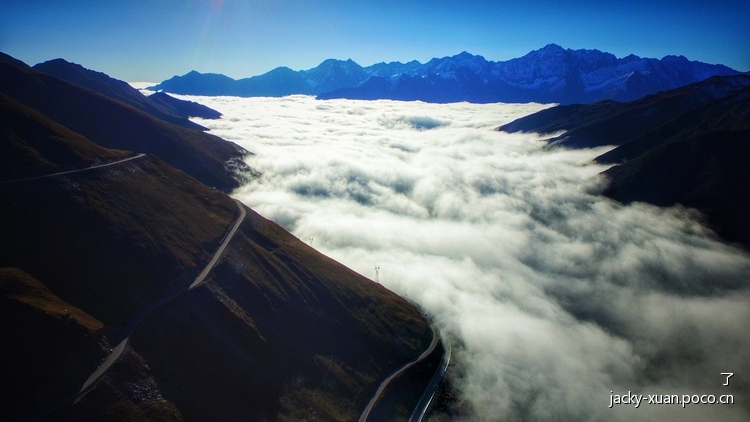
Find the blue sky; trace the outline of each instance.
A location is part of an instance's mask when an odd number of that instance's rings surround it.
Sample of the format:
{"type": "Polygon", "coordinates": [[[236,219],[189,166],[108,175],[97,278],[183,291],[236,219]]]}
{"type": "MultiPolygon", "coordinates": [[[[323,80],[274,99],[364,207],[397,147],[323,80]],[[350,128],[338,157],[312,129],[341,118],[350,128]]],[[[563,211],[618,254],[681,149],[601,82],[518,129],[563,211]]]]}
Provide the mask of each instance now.
{"type": "Polygon", "coordinates": [[[689,1],[674,2],[628,1],[613,3],[586,1],[428,1],[354,0],[348,1],[314,0],[305,1],[285,0],[193,0],[131,1],[120,2],[8,0],[0,8],[0,50],[30,64],[61,57],[127,81],[158,81],[193,70],[221,73],[237,78],[260,74],[282,65],[296,70],[312,68],[327,58],[352,59],[364,66],[383,61],[427,60],[467,51],[497,61],[518,57],[552,42],[571,49],[599,49],[622,57],[629,54],[660,58],[668,54],[683,55],[692,60],[724,64],[742,71],[750,71],[750,1],[689,1]]]}

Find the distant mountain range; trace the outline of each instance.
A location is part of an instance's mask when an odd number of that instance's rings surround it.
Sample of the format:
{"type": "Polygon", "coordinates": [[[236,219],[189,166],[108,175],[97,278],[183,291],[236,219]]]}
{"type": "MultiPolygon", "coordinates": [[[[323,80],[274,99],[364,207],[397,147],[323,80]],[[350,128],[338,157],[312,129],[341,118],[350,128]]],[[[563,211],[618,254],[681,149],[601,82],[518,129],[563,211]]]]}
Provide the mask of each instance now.
{"type": "Polygon", "coordinates": [[[627,103],[608,101],[585,105],[557,106],[514,121],[498,129],[509,132],[565,133],[549,140],[551,145],[578,148],[611,145],[618,147],[596,158],[599,163],[618,164],[604,173],[611,182],[603,194],[625,203],[639,201],[661,206],[680,204],[700,210],[708,217],[707,223],[724,239],[740,243],[750,250],[750,171],[747,164],[750,160],[750,74],[724,77],[715,77],[684,87],[652,95],[627,103]]]}
{"type": "Polygon", "coordinates": [[[320,99],[344,98],[373,100],[377,99],[412,100],[440,103],[465,101],[479,103],[502,102],[531,102],[567,104],[596,102],[602,100],[631,101],[649,94],[676,88],[704,80],[712,76],[727,76],[741,73],[722,65],[713,65],[689,60],[681,56],[668,56],[661,59],[643,58],[633,55],[622,58],[596,50],[570,50],[551,44],[519,58],[501,62],[494,62],[466,52],[451,57],[435,58],[423,64],[416,61],[383,63],[363,67],[350,60],[345,61],[330,59],[310,70],[294,71],[286,67],[280,67],[262,75],[236,80],[220,74],[204,74],[194,71],[169,79],[149,88],[173,93],[198,95],[267,96],[275,97],[296,94],[315,95],[320,99]]]}
{"type": "MultiPolygon", "coordinates": [[[[186,115],[209,110],[162,95],[148,98],[110,77],[61,60],[32,67],[0,52],[0,226],[4,247],[0,260],[1,420],[305,420],[356,420],[386,377],[424,353],[435,337],[429,324],[413,304],[311,248],[281,227],[234,201],[226,194],[254,172],[241,161],[248,151],[194,127],[185,127],[186,115]],[[88,378],[131,331],[120,359],[90,387],[81,390],[88,378]],[[201,286],[188,291],[209,262],[215,262],[201,286]]],[[[423,390],[404,387],[397,392],[385,392],[375,411],[406,420],[423,390]]],[[[424,388],[436,369],[427,361],[410,367],[403,377],[424,388]]],[[[433,361],[442,357],[442,345],[430,353],[433,361]]]]}

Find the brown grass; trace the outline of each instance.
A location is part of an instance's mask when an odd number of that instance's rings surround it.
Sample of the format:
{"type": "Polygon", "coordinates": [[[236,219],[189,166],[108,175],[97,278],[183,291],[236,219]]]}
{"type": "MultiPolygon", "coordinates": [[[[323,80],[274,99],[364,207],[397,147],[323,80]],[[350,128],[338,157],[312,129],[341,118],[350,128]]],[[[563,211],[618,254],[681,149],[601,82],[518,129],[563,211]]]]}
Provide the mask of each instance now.
{"type": "Polygon", "coordinates": [[[43,284],[18,268],[0,268],[0,293],[7,299],[19,302],[67,324],[71,323],[79,325],[87,330],[90,335],[103,328],[103,324],[99,321],[80,309],[66,302],[55,295],[43,284]]]}
{"type": "Polygon", "coordinates": [[[4,357],[0,361],[1,381],[4,393],[0,397],[0,407],[3,417],[13,420],[31,418],[35,412],[68,395],[82,384],[90,370],[86,362],[98,363],[104,356],[103,346],[104,340],[101,336],[102,323],[85,312],[56,296],[39,281],[18,268],[0,268],[0,339],[0,354],[4,357]]]}

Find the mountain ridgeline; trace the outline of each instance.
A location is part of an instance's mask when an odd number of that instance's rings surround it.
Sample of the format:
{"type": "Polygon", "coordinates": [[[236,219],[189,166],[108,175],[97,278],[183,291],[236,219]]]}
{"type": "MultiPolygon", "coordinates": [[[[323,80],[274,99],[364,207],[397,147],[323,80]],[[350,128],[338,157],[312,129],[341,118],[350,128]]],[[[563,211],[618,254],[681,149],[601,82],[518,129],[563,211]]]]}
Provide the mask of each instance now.
{"type": "Polygon", "coordinates": [[[126,82],[114,79],[103,73],[87,69],[80,65],[68,62],[62,59],[57,59],[34,65],[33,69],[52,75],[67,81],[87,88],[132,106],[153,116],[177,125],[189,128],[206,129],[201,126],[188,120],[188,117],[219,118],[220,114],[203,106],[190,108],[188,102],[176,99],[166,100],[162,98],[155,99],[143,95],[137,90],[133,88],[126,82]]]}
{"type": "Polygon", "coordinates": [[[225,195],[252,171],[235,163],[250,153],[231,143],[170,119],[195,110],[193,105],[160,98],[144,101],[126,87],[98,73],[92,81],[80,68],[59,62],[45,73],[0,54],[0,230],[6,247],[0,257],[0,337],[2,346],[0,414],[4,420],[246,420],[357,420],[383,379],[424,352],[433,340],[433,331],[419,310],[406,300],[323,255],[283,229],[225,195]],[[108,356],[120,356],[92,385],[86,382],[108,356]],[[52,74],[64,69],[76,71],[62,79],[52,74]],[[158,118],[147,110],[175,110],[158,118]],[[151,108],[164,99],[163,108],[151,108]]]}
{"type": "Polygon", "coordinates": [[[205,95],[226,95],[246,97],[263,96],[275,97],[296,94],[315,95],[320,99],[342,98],[372,100],[380,99],[415,100],[437,103],[461,102],[488,103],[494,102],[589,103],[604,100],[631,101],[653,93],[676,88],[717,76],[734,75],[740,73],[723,65],[713,65],[689,60],[681,56],[668,56],[661,59],[643,58],[633,55],[622,58],[596,50],[572,50],[552,44],[519,58],[498,62],[488,61],[482,57],[464,52],[452,57],[435,58],[424,64],[414,61],[406,63],[392,62],[363,67],[350,60],[344,61],[328,59],[314,69],[295,71],[282,66],[262,75],[236,80],[220,74],[203,74],[195,71],[163,81],[149,89],[180,94],[205,95]]]}

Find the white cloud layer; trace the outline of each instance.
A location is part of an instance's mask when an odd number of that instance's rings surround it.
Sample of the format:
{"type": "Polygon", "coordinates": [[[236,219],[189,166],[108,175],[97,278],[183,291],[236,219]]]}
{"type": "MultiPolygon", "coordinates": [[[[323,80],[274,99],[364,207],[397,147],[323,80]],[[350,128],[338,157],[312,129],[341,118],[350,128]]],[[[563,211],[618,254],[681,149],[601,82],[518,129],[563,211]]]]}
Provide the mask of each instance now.
{"type": "Polygon", "coordinates": [[[536,135],[499,133],[494,127],[545,107],[541,105],[465,104],[436,105],[417,102],[320,100],[298,96],[283,98],[188,97],[225,113],[222,121],[199,120],[213,132],[258,154],[247,161],[264,176],[235,192],[235,196],[306,241],[314,237],[313,246],[372,279],[379,264],[381,283],[421,304],[436,316],[439,326],[453,337],[456,365],[453,375],[461,394],[463,418],[474,420],[749,420],[750,362],[746,355],[750,347],[750,258],[746,253],[716,241],[698,222],[695,212],[682,208],[662,209],[642,204],[622,206],[598,195],[604,182],[598,175],[605,168],[589,162],[604,150],[545,150],[545,142],[536,135]],[[734,394],[734,405],[688,404],[685,409],[678,405],[610,405],[612,390],[616,394],[734,394]],[[726,388],[722,371],[736,373],[726,388]]]}

